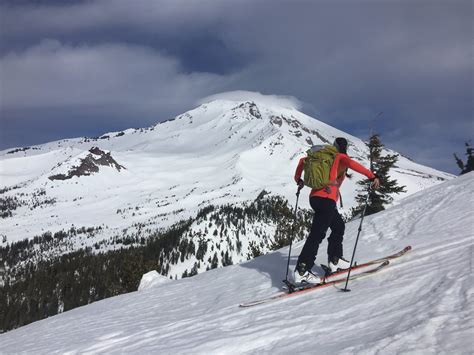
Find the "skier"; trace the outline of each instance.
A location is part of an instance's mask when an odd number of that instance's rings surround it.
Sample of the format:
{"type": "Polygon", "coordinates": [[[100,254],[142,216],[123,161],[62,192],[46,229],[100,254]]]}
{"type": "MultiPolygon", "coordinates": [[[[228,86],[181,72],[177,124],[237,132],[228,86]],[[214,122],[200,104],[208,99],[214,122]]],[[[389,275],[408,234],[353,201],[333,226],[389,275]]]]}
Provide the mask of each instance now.
{"type": "MultiPolygon", "coordinates": [[[[312,224],[310,233],[299,256],[294,274],[294,279],[295,283],[303,283],[316,284],[322,282],[319,276],[311,272],[318,251],[319,245],[325,237],[328,229],[331,228],[331,233],[328,239],[328,256],[329,266],[332,272],[342,269],[346,269],[350,267],[350,263],[343,258],[343,247],[342,245],[345,225],[343,220],[337,209],[336,203],[339,196],[339,189],[344,180],[348,168],[364,175],[371,180],[373,189],[378,189],[380,185],[378,177],[372,172],[347,156],[347,147],[348,143],[345,138],[337,137],[333,144],[337,149],[338,153],[335,156],[329,175],[329,179],[336,182],[321,189],[312,189],[310,195],[310,204],[314,212],[312,224]]],[[[301,177],[304,168],[305,156],[299,161],[294,178],[297,184],[300,189],[305,185],[301,177]]]]}

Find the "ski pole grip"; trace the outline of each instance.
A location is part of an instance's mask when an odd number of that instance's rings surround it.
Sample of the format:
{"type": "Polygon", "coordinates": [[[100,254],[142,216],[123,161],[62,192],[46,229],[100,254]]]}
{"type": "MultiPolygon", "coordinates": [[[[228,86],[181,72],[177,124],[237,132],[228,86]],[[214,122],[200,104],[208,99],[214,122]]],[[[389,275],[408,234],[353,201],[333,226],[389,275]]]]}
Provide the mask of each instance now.
{"type": "Polygon", "coordinates": [[[298,186],[296,194],[299,198],[300,192],[301,191],[303,187],[302,186],[298,186]]]}

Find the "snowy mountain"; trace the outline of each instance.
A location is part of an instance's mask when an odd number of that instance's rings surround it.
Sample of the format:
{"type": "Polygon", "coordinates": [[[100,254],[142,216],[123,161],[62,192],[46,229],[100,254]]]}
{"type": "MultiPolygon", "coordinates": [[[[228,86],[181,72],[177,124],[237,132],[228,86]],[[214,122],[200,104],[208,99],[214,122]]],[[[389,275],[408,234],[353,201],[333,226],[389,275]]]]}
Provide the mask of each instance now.
{"type": "MultiPolygon", "coordinates": [[[[155,269],[168,278],[177,279],[198,274],[210,269],[239,263],[287,245],[290,234],[298,240],[304,238],[310,219],[307,189],[303,190],[299,203],[298,223],[293,231],[292,211],[295,201],[294,171],[299,159],[312,144],[332,143],[336,137],[343,136],[349,139],[349,155],[368,167],[368,151],[364,142],[300,112],[292,100],[246,92],[233,92],[212,97],[196,108],[173,119],[147,128],[108,133],[99,137],[67,139],[36,146],[10,149],[0,152],[0,214],[2,218],[0,230],[0,283],[9,287],[4,298],[11,309],[33,309],[33,320],[48,316],[108,297],[137,289],[140,273],[155,269]],[[69,274],[49,283],[47,292],[41,275],[58,274],[68,269],[69,274]],[[16,296],[25,292],[41,295],[40,299],[24,301],[16,296]],[[101,270],[107,270],[107,278],[91,277],[101,270]]],[[[391,176],[407,187],[407,192],[395,197],[394,206],[406,196],[453,178],[453,176],[418,164],[401,155],[397,165],[391,172],[391,176]]],[[[347,179],[342,188],[345,214],[355,205],[356,183],[362,176],[355,174],[352,180],[347,179]]],[[[17,326],[28,323],[32,319],[24,319],[13,324],[17,326]]]]}
{"type": "MultiPolygon", "coordinates": [[[[471,173],[412,195],[386,211],[370,216],[365,220],[356,258],[361,261],[389,254],[410,244],[413,250],[403,258],[393,261],[386,271],[350,283],[351,293],[343,293],[332,287],[252,308],[238,308],[239,303],[278,293],[285,273],[288,249],[284,248],[244,263],[206,272],[191,278],[157,283],[147,289],[104,300],[0,335],[0,342],[4,353],[97,353],[101,352],[226,354],[263,353],[375,354],[382,353],[443,354],[471,354],[473,347],[474,286],[472,264],[474,249],[472,203],[474,199],[474,175],[471,173]]],[[[347,254],[354,244],[359,221],[347,223],[345,247],[347,254]]],[[[293,250],[292,267],[302,246],[300,241],[293,250]]],[[[319,255],[317,262],[324,262],[324,255],[319,255]]]]}
{"type": "MultiPolygon", "coordinates": [[[[15,199],[14,207],[2,207],[4,215],[12,215],[3,220],[1,233],[10,242],[76,227],[103,227],[103,232],[95,235],[94,242],[121,234],[124,229],[135,232],[133,224],[144,223],[151,229],[165,228],[176,222],[196,215],[197,210],[208,205],[234,204],[253,200],[264,190],[273,195],[282,195],[293,205],[295,188],[292,178],[298,160],[312,144],[332,143],[336,136],[346,136],[350,141],[349,154],[364,164],[368,164],[366,146],[361,140],[327,125],[300,112],[286,100],[271,99],[262,95],[247,93],[236,93],[232,95],[215,96],[213,100],[175,118],[146,129],[132,129],[91,138],[68,139],[32,147],[12,149],[0,152],[0,169],[1,199],[15,199]],[[102,165],[100,170],[92,163],[97,173],[80,175],[73,172],[85,169],[86,157],[92,155],[91,150],[107,151],[113,162],[102,165]],[[69,175],[69,179],[51,178],[69,175]]],[[[453,176],[415,163],[401,156],[392,176],[407,187],[407,193],[400,195],[398,199],[448,179],[453,176]]],[[[355,184],[362,176],[355,176],[352,182],[347,180],[342,190],[345,212],[354,206],[355,184]]],[[[304,197],[300,203],[303,208],[309,208],[308,200],[304,197]]]]}

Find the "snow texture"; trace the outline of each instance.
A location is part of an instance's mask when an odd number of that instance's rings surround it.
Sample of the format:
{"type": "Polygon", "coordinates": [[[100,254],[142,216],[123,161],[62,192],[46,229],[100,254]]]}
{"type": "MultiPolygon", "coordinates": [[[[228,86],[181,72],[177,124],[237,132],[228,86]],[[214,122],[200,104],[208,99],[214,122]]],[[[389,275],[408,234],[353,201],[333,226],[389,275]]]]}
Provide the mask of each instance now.
{"type": "MultiPolygon", "coordinates": [[[[1,352],[46,354],[63,353],[119,353],[232,354],[291,353],[345,354],[472,354],[474,325],[473,320],[474,296],[473,269],[474,252],[473,229],[474,174],[470,173],[408,197],[392,208],[365,219],[356,258],[362,261],[389,254],[411,244],[413,251],[395,262],[384,272],[350,283],[351,293],[343,293],[332,287],[260,306],[243,309],[238,307],[239,303],[262,298],[278,292],[285,274],[288,247],[241,264],[214,270],[193,277],[170,282],[139,292],[135,292],[108,299],[49,318],[0,335],[1,352]]],[[[346,225],[345,253],[349,254],[354,243],[359,220],[346,225]]],[[[294,246],[291,262],[293,268],[302,243],[294,246]]],[[[326,262],[324,241],[316,263],[326,262]]]]}

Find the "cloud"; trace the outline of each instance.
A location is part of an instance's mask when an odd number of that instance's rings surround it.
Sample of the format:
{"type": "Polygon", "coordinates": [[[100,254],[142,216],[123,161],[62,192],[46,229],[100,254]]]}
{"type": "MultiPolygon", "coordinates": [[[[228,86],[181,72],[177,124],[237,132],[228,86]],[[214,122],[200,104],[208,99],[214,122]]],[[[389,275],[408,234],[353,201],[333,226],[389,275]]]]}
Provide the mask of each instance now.
{"type": "Polygon", "coordinates": [[[179,63],[176,59],[165,56],[153,49],[129,44],[112,44],[71,46],[63,44],[56,40],[44,40],[39,44],[19,53],[11,53],[1,58],[0,63],[2,70],[2,110],[24,109],[69,107],[74,108],[101,107],[107,109],[109,114],[119,114],[124,108],[128,108],[129,113],[135,112],[151,114],[155,114],[165,107],[176,107],[197,99],[202,94],[221,84],[221,78],[217,75],[207,73],[181,74],[179,63]]]}
{"type": "MultiPolygon", "coordinates": [[[[49,113],[56,118],[74,112],[76,117],[83,116],[110,123],[122,118],[123,124],[146,125],[190,109],[201,98],[221,92],[246,90],[281,96],[297,97],[304,111],[349,133],[361,134],[375,128],[394,148],[399,147],[407,155],[417,155],[415,134],[424,133],[417,139],[427,143],[435,141],[450,155],[455,139],[461,143],[472,136],[473,89],[472,2],[468,0],[442,1],[360,1],[354,4],[343,1],[288,1],[260,0],[196,1],[164,0],[156,1],[101,0],[74,2],[53,2],[49,5],[39,5],[35,2],[0,6],[2,29],[0,56],[2,91],[2,119],[26,120],[31,111],[40,112],[47,126],[49,113]],[[453,123],[466,129],[452,131],[453,123]],[[373,120],[383,110],[383,117],[373,120]]],[[[425,153],[421,159],[431,162],[425,153]]],[[[437,167],[447,168],[446,162],[437,167]]]]}
{"type": "Polygon", "coordinates": [[[300,109],[302,104],[297,98],[289,96],[269,95],[265,95],[259,92],[253,92],[241,90],[234,91],[226,92],[209,96],[199,100],[197,103],[198,105],[216,100],[239,101],[252,101],[266,105],[279,106],[287,108],[291,108],[300,109]]]}
{"type": "Polygon", "coordinates": [[[181,28],[194,28],[201,23],[205,24],[216,22],[219,6],[212,6],[211,1],[193,2],[187,2],[172,0],[149,1],[145,0],[134,0],[132,4],[129,0],[100,0],[96,1],[84,1],[73,3],[62,2],[46,5],[42,5],[32,2],[24,2],[17,6],[9,5],[0,6],[3,14],[2,18],[4,34],[10,37],[30,36],[35,33],[41,35],[62,32],[84,32],[121,27],[131,27],[145,31],[156,29],[167,29],[171,31],[181,28]]]}
{"type": "Polygon", "coordinates": [[[187,73],[183,71],[178,60],[152,48],[126,43],[84,44],[75,46],[62,43],[58,40],[48,39],[24,50],[10,52],[0,58],[0,88],[1,102],[0,113],[1,149],[25,145],[38,144],[67,137],[96,136],[108,131],[147,126],[172,117],[194,107],[196,101],[203,96],[225,90],[229,77],[208,73],[187,73]]]}

